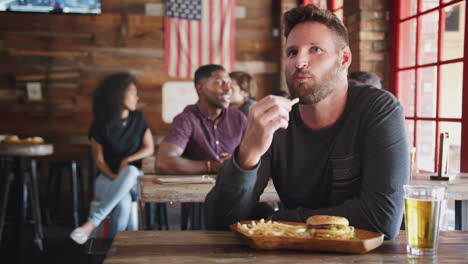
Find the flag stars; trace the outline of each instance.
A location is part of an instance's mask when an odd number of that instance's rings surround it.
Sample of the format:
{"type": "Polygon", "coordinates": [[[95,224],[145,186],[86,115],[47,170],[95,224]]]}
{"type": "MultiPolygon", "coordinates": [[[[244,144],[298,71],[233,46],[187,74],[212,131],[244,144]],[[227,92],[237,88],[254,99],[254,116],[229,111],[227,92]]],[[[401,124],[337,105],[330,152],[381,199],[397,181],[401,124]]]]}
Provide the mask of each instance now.
{"type": "Polygon", "coordinates": [[[201,10],[202,0],[167,0],[165,8],[165,15],[171,17],[182,19],[197,20],[201,20],[202,18],[201,10]]]}

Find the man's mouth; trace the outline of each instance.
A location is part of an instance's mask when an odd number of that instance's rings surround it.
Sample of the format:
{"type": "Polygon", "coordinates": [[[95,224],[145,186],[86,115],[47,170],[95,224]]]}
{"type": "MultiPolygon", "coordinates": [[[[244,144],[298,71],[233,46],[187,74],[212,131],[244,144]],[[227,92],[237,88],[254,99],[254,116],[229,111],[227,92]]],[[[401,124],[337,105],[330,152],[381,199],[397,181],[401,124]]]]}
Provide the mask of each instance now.
{"type": "Polygon", "coordinates": [[[309,74],[299,73],[295,73],[293,77],[294,77],[294,81],[299,82],[303,82],[308,80],[312,78],[311,77],[309,74]]]}
{"type": "Polygon", "coordinates": [[[231,100],[231,95],[229,94],[222,94],[224,95],[220,95],[219,97],[221,101],[228,102],[231,100]]]}

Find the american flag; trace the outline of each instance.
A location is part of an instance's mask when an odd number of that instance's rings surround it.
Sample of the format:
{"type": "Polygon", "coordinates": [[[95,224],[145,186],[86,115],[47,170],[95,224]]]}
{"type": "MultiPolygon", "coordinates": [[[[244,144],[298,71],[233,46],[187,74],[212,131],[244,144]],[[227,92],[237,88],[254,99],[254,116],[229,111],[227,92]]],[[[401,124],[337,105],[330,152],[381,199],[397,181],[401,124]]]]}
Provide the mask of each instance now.
{"type": "Polygon", "coordinates": [[[317,6],[318,7],[322,8],[326,8],[327,7],[326,4],[327,1],[323,0],[302,0],[302,2],[304,6],[309,4],[313,4],[317,6]]]}
{"type": "Polygon", "coordinates": [[[192,77],[196,69],[200,66],[207,64],[219,64],[225,67],[228,72],[234,69],[235,55],[235,40],[234,36],[235,30],[235,0],[166,0],[165,9],[165,72],[171,76],[175,77],[186,78],[192,77]]]}

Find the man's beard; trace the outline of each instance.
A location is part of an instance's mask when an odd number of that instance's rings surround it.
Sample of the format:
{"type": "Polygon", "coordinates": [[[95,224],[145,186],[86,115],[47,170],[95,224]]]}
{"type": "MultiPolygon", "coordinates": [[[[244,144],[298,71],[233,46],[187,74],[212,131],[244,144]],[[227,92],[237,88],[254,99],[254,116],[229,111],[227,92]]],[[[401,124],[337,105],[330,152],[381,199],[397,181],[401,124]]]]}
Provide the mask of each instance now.
{"type": "Polygon", "coordinates": [[[334,67],[327,72],[322,78],[323,79],[318,80],[316,76],[309,72],[304,71],[300,70],[296,70],[292,75],[286,78],[288,87],[291,93],[291,97],[294,98],[298,97],[301,104],[314,104],[320,102],[333,92],[336,86],[338,79],[339,66],[338,61],[334,67]],[[308,82],[299,83],[295,86],[293,78],[296,73],[304,73],[309,74],[311,80],[308,82]]]}
{"type": "Polygon", "coordinates": [[[216,96],[211,97],[211,96],[207,98],[208,105],[209,104],[215,108],[220,109],[224,109],[229,107],[229,103],[224,103],[219,100],[218,99],[216,96]]]}

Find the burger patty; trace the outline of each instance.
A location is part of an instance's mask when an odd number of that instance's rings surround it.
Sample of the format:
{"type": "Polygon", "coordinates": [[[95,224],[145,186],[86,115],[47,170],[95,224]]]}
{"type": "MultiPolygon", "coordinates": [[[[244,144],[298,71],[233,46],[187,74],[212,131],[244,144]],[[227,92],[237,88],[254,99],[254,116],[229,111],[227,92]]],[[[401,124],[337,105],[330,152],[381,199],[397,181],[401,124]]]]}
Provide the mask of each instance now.
{"type": "Polygon", "coordinates": [[[332,228],[343,229],[348,226],[342,225],[326,224],[322,224],[324,225],[308,225],[308,228],[321,229],[330,229],[332,228]]]}

